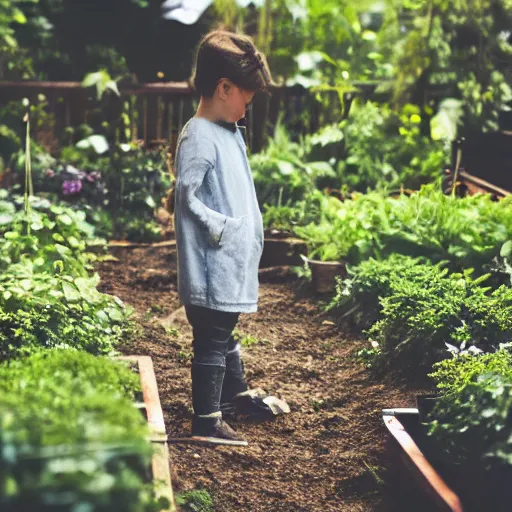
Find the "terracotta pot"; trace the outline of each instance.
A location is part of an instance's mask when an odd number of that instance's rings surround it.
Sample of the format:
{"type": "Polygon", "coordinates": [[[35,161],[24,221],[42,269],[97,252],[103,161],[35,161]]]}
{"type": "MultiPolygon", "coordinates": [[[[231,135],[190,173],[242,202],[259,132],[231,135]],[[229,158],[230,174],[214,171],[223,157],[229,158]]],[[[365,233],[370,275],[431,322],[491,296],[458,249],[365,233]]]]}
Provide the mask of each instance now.
{"type": "Polygon", "coordinates": [[[344,277],[346,274],[346,267],[344,263],[338,262],[326,262],[307,259],[308,265],[310,266],[312,274],[312,280],[314,288],[317,293],[328,293],[334,291],[336,282],[335,277],[339,275],[344,277]]]}

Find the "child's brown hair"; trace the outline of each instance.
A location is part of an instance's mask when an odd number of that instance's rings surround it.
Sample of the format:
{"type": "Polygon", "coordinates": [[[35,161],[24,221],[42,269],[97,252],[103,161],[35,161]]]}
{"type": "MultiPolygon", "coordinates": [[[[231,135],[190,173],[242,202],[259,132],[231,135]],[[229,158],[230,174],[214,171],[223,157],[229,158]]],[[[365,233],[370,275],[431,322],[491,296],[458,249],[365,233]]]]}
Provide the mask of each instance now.
{"type": "Polygon", "coordinates": [[[229,79],[238,86],[249,91],[267,91],[273,83],[267,61],[264,55],[258,51],[252,39],[247,36],[220,30],[216,30],[207,34],[201,42],[197,54],[195,70],[192,78],[192,82],[196,90],[203,96],[210,98],[214,93],[220,79],[225,78],[229,79]]]}

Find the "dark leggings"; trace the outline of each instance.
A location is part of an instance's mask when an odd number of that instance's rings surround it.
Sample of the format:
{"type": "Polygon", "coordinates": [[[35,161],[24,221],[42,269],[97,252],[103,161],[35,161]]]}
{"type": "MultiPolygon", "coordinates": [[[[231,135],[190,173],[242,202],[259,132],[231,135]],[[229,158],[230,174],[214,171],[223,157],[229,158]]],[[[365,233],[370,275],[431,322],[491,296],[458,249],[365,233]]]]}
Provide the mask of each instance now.
{"type": "Polygon", "coordinates": [[[205,365],[226,366],[226,357],[228,353],[237,350],[237,344],[233,337],[233,333],[239,318],[239,313],[234,313],[214,310],[198,306],[188,305],[185,307],[188,320],[193,329],[193,338],[194,362],[205,365]]]}
{"type": "Polygon", "coordinates": [[[247,390],[247,384],[245,380],[243,364],[240,357],[239,346],[232,335],[240,314],[213,310],[201,307],[185,305],[187,317],[193,329],[193,342],[194,360],[191,368],[192,384],[192,399],[195,416],[209,416],[213,414],[220,414],[221,404],[229,404],[236,395],[247,390]]]}

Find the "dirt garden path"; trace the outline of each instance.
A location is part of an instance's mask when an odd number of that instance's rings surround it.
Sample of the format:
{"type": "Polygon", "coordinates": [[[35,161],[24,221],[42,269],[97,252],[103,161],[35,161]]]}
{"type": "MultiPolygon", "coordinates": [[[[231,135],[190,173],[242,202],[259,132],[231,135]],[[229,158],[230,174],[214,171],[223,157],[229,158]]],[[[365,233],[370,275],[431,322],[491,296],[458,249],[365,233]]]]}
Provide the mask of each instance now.
{"type": "MultiPolygon", "coordinates": [[[[414,406],[414,390],[405,390],[402,386],[373,380],[370,374],[352,355],[362,343],[341,333],[323,312],[317,299],[298,290],[293,277],[284,269],[262,271],[259,313],[241,317],[239,332],[252,337],[243,353],[250,385],[286,398],[293,413],[269,423],[251,424],[234,424],[250,441],[248,448],[206,447],[186,445],[170,445],[173,485],[175,492],[197,488],[206,488],[214,498],[215,512],[249,512],[420,511],[421,507],[412,501],[413,491],[409,481],[399,470],[400,466],[389,448],[381,418],[381,408],[414,406]]],[[[140,329],[133,343],[122,348],[122,352],[152,356],[168,431],[173,438],[189,433],[191,417],[190,380],[191,332],[179,305],[176,288],[176,265],[174,252],[168,248],[137,248],[115,252],[120,261],[104,262],[99,268],[102,279],[101,291],[116,295],[135,308],[140,329]],[[172,328],[166,331],[161,322],[172,328]]]]}

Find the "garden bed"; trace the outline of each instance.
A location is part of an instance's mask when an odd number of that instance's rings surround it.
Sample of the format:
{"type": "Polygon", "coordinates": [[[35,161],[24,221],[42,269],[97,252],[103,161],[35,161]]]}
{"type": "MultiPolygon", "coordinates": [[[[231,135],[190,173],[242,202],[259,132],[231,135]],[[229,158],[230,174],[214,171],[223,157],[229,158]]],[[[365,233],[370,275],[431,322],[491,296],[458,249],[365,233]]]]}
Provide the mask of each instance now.
{"type": "Polygon", "coordinates": [[[475,466],[457,464],[443,453],[432,439],[427,436],[427,427],[421,423],[418,409],[389,409],[383,411],[383,419],[386,426],[397,442],[397,447],[404,462],[419,486],[436,510],[451,512],[479,512],[485,510],[504,512],[510,510],[511,495],[510,484],[510,471],[503,470],[485,471],[483,465],[475,466]]]}

